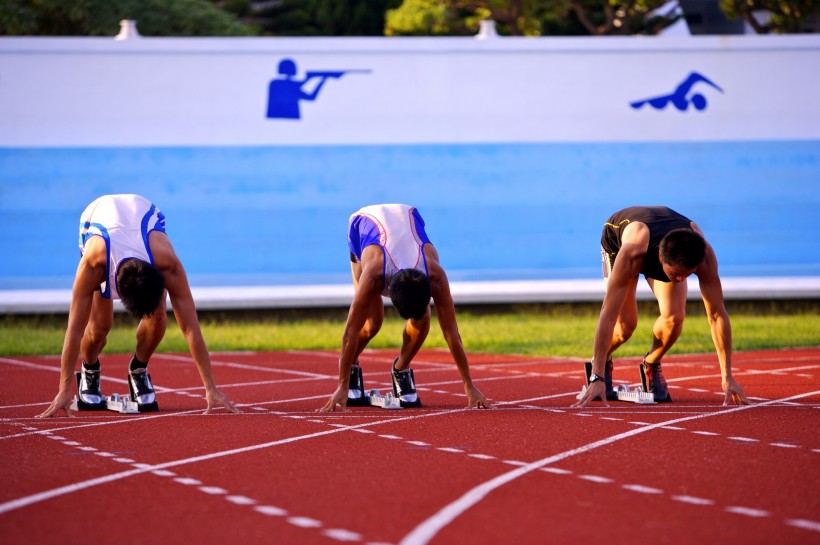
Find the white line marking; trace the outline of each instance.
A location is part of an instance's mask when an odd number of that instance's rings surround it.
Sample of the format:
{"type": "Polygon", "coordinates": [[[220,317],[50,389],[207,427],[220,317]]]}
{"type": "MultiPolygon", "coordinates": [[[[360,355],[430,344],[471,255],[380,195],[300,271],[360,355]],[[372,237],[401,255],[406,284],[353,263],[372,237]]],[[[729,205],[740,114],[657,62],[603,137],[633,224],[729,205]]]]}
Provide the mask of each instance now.
{"type": "Polygon", "coordinates": [[[696,497],[684,495],[680,495],[676,496],[671,496],[673,500],[685,503],[696,505],[712,505],[715,503],[714,500],[696,497]]]}
{"type": "Polygon", "coordinates": [[[318,520],[307,517],[299,516],[293,516],[295,517],[290,517],[286,520],[291,524],[303,528],[314,528],[321,527],[322,523],[318,520]]]}
{"type": "Polygon", "coordinates": [[[799,445],[796,444],[777,442],[773,443],[770,443],[771,446],[783,448],[799,448],[799,445]]]}
{"type": "Polygon", "coordinates": [[[592,482],[606,484],[614,482],[613,480],[605,477],[594,475],[578,475],[578,478],[592,482]]]}
{"type": "Polygon", "coordinates": [[[193,486],[197,486],[202,484],[202,482],[196,479],[190,478],[175,478],[174,481],[181,484],[186,485],[193,486]]]}
{"type": "Polygon", "coordinates": [[[820,523],[814,521],[802,519],[789,519],[784,522],[789,525],[799,528],[820,532],[820,523]]]}
{"type": "Polygon", "coordinates": [[[211,486],[202,486],[197,489],[209,495],[221,495],[229,493],[227,490],[219,487],[211,486]]]}
{"type": "Polygon", "coordinates": [[[252,505],[256,503],[256,500],[249,498],[245,496],[237,495],[232,495],[225,498],[229,502],[239,505],[252,505]]]}
{"type": "Polygon", "coordinates": [[[725,508],[725,511],[746,516],[757,518],[767,517],[771,515],[768,511],[757,509],[739,506],[730,506],[725,508]]]}
{"type": "Polygon", "coordinates": [[[288,514],[286,510],[273,506],[269,506],[258,506],[253,509],[262,514],[270,516],[284,516],[288,514]]]}
{"type": "Polygon", "coordinates": [[[345,542],[352,541],[361,541],[363,537],[362,535],[354,532],[342,529],[329,529],[322,532],[326,536],[336,540],[345,542]]]}
{"type": "Polygon", "coordinates": [[[469,454],[469,456],[477,459],[486,460],[493,460],[497,457],[488,455],[475,453],[476,454],[469,454]]]}
{"type": "Polygon", "coordinates": [[[180,466],[272,447],[343,432],[367,426],[373,426],[401,421],[406,421],[439,416],[463,412],[463,408],[438,412],[419,414],[376,422],[361,424],[282,439],[265,443],[232,449],[154,465],[140,464],[135,464],[135,469],[125,471],[67,485],[5,502],[0,504],[0,514],[67,494],[119,480],[157,470],[180,466]]]}
{"type": "Polygon", "coordinates": [[[549,467],[540,468],[541,471],[556,474],[565,475],[574,473],[572,471],[559,468],[549,467]]]}
{"type": "Polygon", "coordinates": [[[628,490],[639,493],[650,494],[663,494],[664,491],[660,489],[634,484],[626,484],[621,486],[622,488],[628,490]]]}
{"type": "Polygon", "coordinates": [[[727,437],[727,440],[728,439],[740,442],[750,442],[748,443],[754,442],[758,442],[758,440],[753,438],[742,437],[734,436],[727,437]]]}
{"type": "MultiPolygon", "coordinates": [[[[782,400],[752,405],[745,405],[707,414],[679,418],[644,427],[638,428],[619,434],[561,453],[553,455],[500,475],[473,488],[451,503],[443,507],[433,515],[418,525],[400,541],[400,545],[426,545],[442,529],[465,512],[480,502],[493,491],[535,470],[541,469],[548,465],[613,443],[637,435],[665,426],[715,416],[720,416],[765,406],[782,400]]],[[[820,390],[789,397],[786,401],[820,394],[820,390]]]]}

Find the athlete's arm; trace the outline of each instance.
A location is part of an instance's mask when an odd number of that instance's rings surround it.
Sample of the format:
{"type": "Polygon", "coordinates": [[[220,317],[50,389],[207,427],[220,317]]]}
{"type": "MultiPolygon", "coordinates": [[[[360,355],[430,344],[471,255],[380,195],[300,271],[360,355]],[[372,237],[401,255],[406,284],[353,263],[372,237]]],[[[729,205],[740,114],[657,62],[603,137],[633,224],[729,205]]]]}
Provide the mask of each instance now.
{"type": "Polygon", "coordinates": [[[73,388],[75,369],[85,328],[89,321],[94,293],[105,279],[107,247],[103,239],[95,236],[90,238],[86,244],[76,272],[73,286],[67,327],[61,357],[60,383],[57,395],[48,408],[37,417],[49,417],[55,415],[60,409],[64,410],[67,416],[73,416],[69,410],[73,388]]]}
{"type": "Polygon", "coordinates": [[[240,412],[227,397],[217,388],[214,380],[210,356],[199,324],[195,305],[184,268],[166,235],[158,231],[152,231],[149,235],[149,242],[155,265],[161,273],[170,298],[172,309],[179,327],[186,340],[206,391],[207,410],[206,414],[218,405],[222,405],[231,412],[240,412]]]}
{"type": "Polygon", "coordinates": [[[438,255],[433,245],[428,243],[423,248],[425,255],[433,300],[437,319],[445,340],[460,373],[468,400],[468,408],[491,408],[491,404],[486,398],[474,385],[470,375],[468,359],[458,329],[453,301],[448,280],[445,272],[440,265],[438,255]]]}
{"type": "MultiPolygon", "coordinates": [[[[732,376],[731,360],[732,354],[732,333],[729,315],[725,307],[721,283],[718,272],[718,264],[716,256],[711,246],[707,241],[706,246],[706,253],[704,259],[695,272],[698,278],[702,297],[713,341],[721,369],[722,387],[725,393],[724,406],[731,402],[737,404],[749,404],[743,389],[734,380],[732,376]]],[[[704,235],[693,222],[692,227],[702,236],[704,235]]]]}
{"type": "Polygon", "coordinates": [[[374,304],[382,305],[381,294],[384,284],[383,262],[384,258],[382,248],[377,245],[369,245],[363,250],[360,263],[351,263],[355,292],[343,333],[339,362],[339,374],[337,388],[323,407],[318,411],[327,412],[335,411],[338,406],[344,411],[347,403],[349,375],[358,353],[359,337],[374,304]]]}
{"type": "MultiPolygon", "coordinates": [[[[603,302],[595,332],[593,350],[592,373],[604,377],[607,356],[612,346],[613,333],[620,313],[632,287],[631,280],[640,273],[644,263],[649,242],[649,229],[644,223],[634,222],[626,226],[622,235],[622,243],[607,283],[603,302]]],[[[582,398],[574,406],[581,407],[600,397],[606,405],[605,386],[604,381],[597,381],[589,385],[582,398]]]]}

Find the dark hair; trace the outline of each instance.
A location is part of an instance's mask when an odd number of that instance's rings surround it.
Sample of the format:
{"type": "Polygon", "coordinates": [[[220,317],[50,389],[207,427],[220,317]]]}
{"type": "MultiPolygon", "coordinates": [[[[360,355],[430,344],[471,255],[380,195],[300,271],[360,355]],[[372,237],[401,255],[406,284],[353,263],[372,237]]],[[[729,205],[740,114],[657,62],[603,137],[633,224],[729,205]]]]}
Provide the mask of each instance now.
{"type": "Polygon", "coordinates": [[[120,264],[117,271],[117,291],[126,310],[135,318],[139,319],[151,315],[157,309],[165,292],[164,282],[161,274],[156,268],[146,261],[138,259],[128,259],[120,264]]]}
{"type": "Polygon", "coordinates": [[[673,230],[666,234],[660,242],[660,254],[664,262],[670,265],[690,269],[696,268],[704,259],[706,248],[705,240],[697,233],[690,229],[682,228],[673,230]]]}
{"type": "Polygon", "coordinates": [[[427,311],[431,296],[431,288],[429,278],[423,273],[414,269],[402,269],[391,280],[389,286],[389,295],[400,316],[405,319],[412,318],[416,320],[423,318],[427,311]]]}

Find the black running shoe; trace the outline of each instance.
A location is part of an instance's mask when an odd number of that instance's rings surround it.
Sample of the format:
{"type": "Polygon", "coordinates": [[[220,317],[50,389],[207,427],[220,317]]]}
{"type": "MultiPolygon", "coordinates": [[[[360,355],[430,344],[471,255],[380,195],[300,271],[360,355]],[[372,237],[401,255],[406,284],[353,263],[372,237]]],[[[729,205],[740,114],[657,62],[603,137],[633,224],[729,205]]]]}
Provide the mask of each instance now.
{"type": "MultiPolygon", "coordinates": [[[[399,400],[402,407],[408,407],[413,408],[422,406],[421,402],[417,394],[414,379],[413,370],[410,368],[398,371],[393,366],[391,374],[394,394],[399,400]]],[[[394,366],[398,357],[393,364],[394,366]]]]}
{"type": "Polygon", "coordinates": [[[605,364],[605,377],[606,399],[609,401],[618,401],[618,396],[613,387],[613,371],[614,365],[612,360],[608,360],[605,364]]]}
{"type": "Polygon", "coordinates": [[[370,404],[364,388],[361,368],[358,362],[351,366],[349,377],[347,406],[366,406],[370,404]]]}
{"type": "MultiPolygon", "coordinates": [[[[607,360],[605,367],[605,373],[604,378],[606,399],[609,401],[617,401],[618,399],[617,392],[614,391],[613,386],[612,376],[613,364],[612,360],[607,360]]],[[[592,362],[585,362],[586,380],[587,387],[589,384],[589,379],[592,372],[592,362]]]]}
{"type": "Polygon", "coordinates": [[[77,406],[78,410],[98,410],[106,408],[106,397],[101,393],[100,380],[100,370],[98,365],[96,370],[88,369],[85,361],[82,362],[82,371],[77,373],[78,389],[78,398],[77,406]]]}
{"type": "Polygon", "coordinates": [[[667,384],[662,371],[662,367],[660,362],[654,363],[648,363],[644,361],[639,367],[642,381],[645,392],[652,393],[656,402],[661,403],[673,401],[669,393],[667,384]]]}
{"type": "Polygon", "coordinates": [[[145,368],[142,368],[129,371],[129,387],[132,401],[137,402],[140,412],[153,411],[158,410],[155,393],[150,376],[145,368]]]}

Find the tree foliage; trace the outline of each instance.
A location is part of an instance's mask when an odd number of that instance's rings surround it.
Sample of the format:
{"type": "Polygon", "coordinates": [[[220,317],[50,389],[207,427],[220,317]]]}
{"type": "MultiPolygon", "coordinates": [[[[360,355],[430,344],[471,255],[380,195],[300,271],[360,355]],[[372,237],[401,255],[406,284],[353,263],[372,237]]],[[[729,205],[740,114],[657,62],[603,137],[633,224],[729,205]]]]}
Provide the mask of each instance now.
{"type": "Polygon", "coordinates": [[[132,19],[137,21],[140,34],[148,36],[243,36],[255,34],[253,28],[242,23],[233,15],[221,9],[208,0],[0,0],[0,34],[12,35],[91,36],[115,36],[119,31],[121,19],[132,19]]]}
{"type": "Polygon", "coordinates": [[[813,0],[720,0],[720,8],[730,19],[743,18],[758,34],[775,33],[797,33],[809,31],[807,27],[812,17],[816,26],[820,20],[820,2],[813,0]]]}
{"type": "Polygon", "coordinates": [[[480,21],[484,19],[494,19],[501,34],[512,35],[581,35],[654,34],[677,19],[674,15],[647,18],[650,12],[664,4],[666,0],[405,0],[399,8],[388,11],[385,34],[390,35],[472,35],[478,31],[480,21]]]}
{"type": "Polygon", "coordinates": [[[249,0],[214,0],[217,4],[237,15],[245,22],[259,28],[262,34],[280,36],[380,36],[384,34],[385,14],[386,10],[401,3],[401,0],[270,0],[261,2],[249,0]]]}

